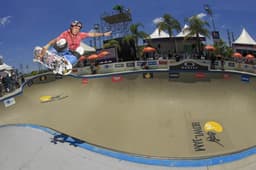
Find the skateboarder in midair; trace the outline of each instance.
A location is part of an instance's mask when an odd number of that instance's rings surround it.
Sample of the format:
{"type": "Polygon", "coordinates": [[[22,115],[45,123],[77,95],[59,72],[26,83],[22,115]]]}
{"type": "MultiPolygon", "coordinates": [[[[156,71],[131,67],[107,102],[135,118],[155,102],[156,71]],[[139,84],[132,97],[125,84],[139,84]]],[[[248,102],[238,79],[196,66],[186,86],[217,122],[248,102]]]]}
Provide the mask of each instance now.
{"type": "Polygon", "coordinates": [[[103,33],[87,32],[81,32],[81,30],[83,26],[81,22],[76,20],[70,24],[70,28],[62,33],[56,38],[53,39],[46,44],[43,48],[39,57],[43,57],[48,49],[53,46],[57,53],[59,53],[67,59],[72,65],[76,64],[78,60],[84,53],[84,49],[80,46],[80,42],[84,39],[88,37],[89,37],[110,36],[112,32],[111,31],[103,33]]]}

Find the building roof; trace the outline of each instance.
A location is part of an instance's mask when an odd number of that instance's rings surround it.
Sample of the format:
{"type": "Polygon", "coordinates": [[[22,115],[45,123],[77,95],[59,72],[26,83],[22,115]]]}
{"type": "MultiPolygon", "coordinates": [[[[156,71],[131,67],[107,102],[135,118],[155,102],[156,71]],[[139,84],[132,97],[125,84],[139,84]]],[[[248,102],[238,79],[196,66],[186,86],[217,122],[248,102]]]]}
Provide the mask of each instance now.
{"type": "Polygon", "coordinates": [[[82,42],[81,41],[80,46],[83,47],[86,52],[94,52],[97,50],[95,48],[88,45],[82,42]]]}
{"type": "Polygon", "coordinates": [[[4,63],[0,65],[0,71],[8,70],[12,70],[13,68],[10,66],[4,63]]]}
{"type": "Polygon", "coordinates": [[[244,27],[240,35],[233,43],[234,44],[241,44],[252,45],[256,45],[256,42],[255,41],[249,34],[246,30],[244,27]]]}
{"type": "MultiPolygon", "coordinates": [[[[186,24],[185,24],[180,33],[177,34],[176,37],[183,37],[187,36],[190,32],[188,28],[190,27],[186,24]]],[[[204,37],[204,36],[200,34],[199,37],[204,37]]],[[[196,35],[192,36],[195,37],[196,37],[196,35]]]]}
{"type": "Polygon", "coordinates": [[[150,34],[150,38],[152,39],[165,38],[169,38],[169,34],[164,31],[160,31],[159,33],[159,28],[156,28],[152,34],[150,34]]]}

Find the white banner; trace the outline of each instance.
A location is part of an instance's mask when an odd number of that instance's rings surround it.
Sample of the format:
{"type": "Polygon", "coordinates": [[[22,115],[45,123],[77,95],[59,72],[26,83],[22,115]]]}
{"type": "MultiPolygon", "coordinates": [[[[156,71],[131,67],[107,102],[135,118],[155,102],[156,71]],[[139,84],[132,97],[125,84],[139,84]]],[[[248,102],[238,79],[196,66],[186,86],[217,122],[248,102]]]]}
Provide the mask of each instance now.
{"type": "Polygon", "coordinates": [[[4,100],[4,103],[5,107],[9,107],[15,104],[16,103],[15,98],[11,98],[4,100]]]}

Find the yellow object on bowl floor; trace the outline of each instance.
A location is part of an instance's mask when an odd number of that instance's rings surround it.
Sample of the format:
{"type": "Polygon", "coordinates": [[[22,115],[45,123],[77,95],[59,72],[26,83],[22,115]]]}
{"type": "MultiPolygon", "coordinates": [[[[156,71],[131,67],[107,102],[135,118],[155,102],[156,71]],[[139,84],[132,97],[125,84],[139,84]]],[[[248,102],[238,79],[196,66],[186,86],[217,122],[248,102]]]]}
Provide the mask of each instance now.
{"type": "Polygon", "coordinates": [[[214,121],[209,121],[207,122],[206,122],[204,126],[204,129],[207,133],[209,131],[213,131],[219,133],[221,133],[223,131],[223,127],[218,123],[214,121]]]}
{"type": "Polygon", "coordinates": [[[41,96],[40,98],[40,102],[48,102],[52,100],[52,96],[41,96]]]}

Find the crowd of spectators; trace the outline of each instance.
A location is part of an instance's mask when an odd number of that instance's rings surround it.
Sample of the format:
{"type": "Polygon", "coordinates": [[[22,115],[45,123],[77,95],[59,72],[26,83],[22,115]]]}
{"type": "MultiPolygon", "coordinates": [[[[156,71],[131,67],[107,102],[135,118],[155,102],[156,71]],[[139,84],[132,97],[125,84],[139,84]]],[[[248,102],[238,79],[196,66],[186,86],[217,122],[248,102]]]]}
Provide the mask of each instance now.
{"type": "Polygon", "coordinates": [[[19,88],[22,83],[24,83],[25,80],[22,74],[20,74],[16,71],[15,70],[11,70],[11,71],[0,72],[0,97],[4,97],[3,96],[14,91],[18,88],[19,88]]]}

